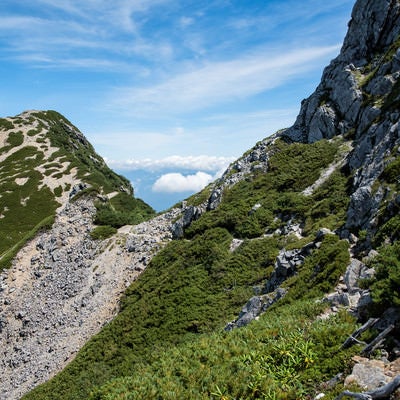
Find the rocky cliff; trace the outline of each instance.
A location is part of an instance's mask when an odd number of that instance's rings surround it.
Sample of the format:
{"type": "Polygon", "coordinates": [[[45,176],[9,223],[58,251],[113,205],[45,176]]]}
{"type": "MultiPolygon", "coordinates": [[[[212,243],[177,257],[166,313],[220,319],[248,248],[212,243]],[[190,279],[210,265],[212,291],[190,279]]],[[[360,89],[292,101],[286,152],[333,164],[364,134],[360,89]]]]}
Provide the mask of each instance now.
{"type": "Polygon", "coordinates": [[[307,99],[303,101],[299,115],[294,125],[281,134],[289,140],[310,143],[325,138],[329,139],[339,134],[352,140],[354,148],[347,160],[346,165],[354,176],[350,206],[347,214],[346,229],[351,231],[361,229],[376,230],[377,216],[383,201],[390,197],[383,185],[374,186],[386,166],[396,154],[399,141],[399,122],[400,30],[400,4],[397,0],[379,1],[358,1],[354,7],[347,35],[340,53],[324,71],[321,82],[314,93],[307,99]]]}
{"type": "Polygon", "coordinates": [[[273,150],[271,145],[278,137],[290,142],[313,143],[322,139],[331,139],[338,136],[344,138],[352,150],[334,168],[349,168],[349,174],[354,175],[351,192],[351,202],[348,209],[346,223],[342,230],[342,236],[347,238],[350,233],[365,229],[376,233],[379,215],[385,203],[390,203],[394,198],[387,185],[382,185],[382,175],[385,169],[396,157],[399,143],[400,67],[400,3],[396,1],[357,1],[353,9],[348,31],[340,53],[324,70],[321,82],[310,97],[302,101],[301,110],[293,126],[282,130],[271,137],[262,141],[229,167],[220,181],[216,183],[206,206],[211,210],[217,207],[221,201],[223,189],[232,186],[255,172],[268,170],[268,160],[273,150]]]}

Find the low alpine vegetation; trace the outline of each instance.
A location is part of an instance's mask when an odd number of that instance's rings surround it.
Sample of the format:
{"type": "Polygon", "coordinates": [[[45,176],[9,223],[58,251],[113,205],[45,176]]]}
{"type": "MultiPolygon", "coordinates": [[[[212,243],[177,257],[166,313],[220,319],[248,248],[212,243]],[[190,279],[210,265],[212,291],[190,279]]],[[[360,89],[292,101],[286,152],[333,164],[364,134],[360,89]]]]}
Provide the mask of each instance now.
{"type": "MultiPolygon", "coordinates": [[[[337,143],[325,141],[311,145],[289,144],[278,141],[271,162],[271,170],[266,174],[257,173],[227,190],[218,209],[204,214],[187,229],[184,238],[173,241],[157,254],[146,269],[124,294],[119,315],[85,346],[69,366],[50,381],[25,396],[23,400],[54,399],[174,399],[178,398],[209,399],[298,399],[314,395],[316,388],[315,383],[330,379],[347,365],[353,351],[340,351],[338,346],[354,329],[356,322],[345,313],[325,321],[316,318],[327,306],[317,301],[337,283],[349,260],[348,243],[333,235],[326,235],[321,244],[305,261],[298,273],[287,281],[288,294],[261,318],[244,328],[224,332],[225,325],[236,318],[243,306],[256,290],[262,291],[273,270],[276,257],[282,248],[300,248],[314,239],[318,229],[325,227],[336,229],[343,224],[348,201],[346,192],[349,179],[344,172],[337,170],[309,195],[302,193],[336,157],[337,143]],[[283,229],[292,223],[301,224],[306,236],[284,235],[274,232],[283,229]],[[232,252],[230,248],[233,238],[241,238],[241,245],[232,252]],[[288,164],[294,169],[293,177],[287,174],[288,164]],[[256,202],[262,205],[254,212],[250,212],[256,202]]],[[[116,227],[130,219],[124,208],[125,196],[121,194],[98,206],[96,221],[116,227]]]]}

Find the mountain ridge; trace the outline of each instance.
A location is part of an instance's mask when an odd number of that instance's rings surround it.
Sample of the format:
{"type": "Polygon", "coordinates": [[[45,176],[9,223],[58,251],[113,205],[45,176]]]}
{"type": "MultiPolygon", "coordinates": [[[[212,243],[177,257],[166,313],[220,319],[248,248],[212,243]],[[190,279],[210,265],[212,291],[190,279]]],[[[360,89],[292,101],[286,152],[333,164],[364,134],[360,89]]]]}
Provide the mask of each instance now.
{"type": "MultiPolygon", "coordinates": [[[[2,305],[0,312],[0,340],[3,350],[1,364],[3,373],[1,398],[14,398],[21,395],[35,382],[42,382],[74,355],[78,349],[114,315],[121,292],[146,264],[147,255],[134,255],[118,243],[134,237],[128,230],[120,234],[113,251],[104,251],[102,244],[94,239],[94,233],[112,229],[115,234],[118,229],[105,226],[103,220],[110,216],[123,222],[145,220],[147,214],[152,215],[151,208],[133,197],[133,188],[127,180],[111,171],[82,133],[58,112],[30,110],[13,117],[0,120],[0,135],[2,146],[0,150],[0,185],[2,192],[0,199],[1,218],[0,231],[3,238],[0,261],[0,296],[2,305]],[[126,268],[117,273],[112,270],[112,262],[116,264],[121,257],[126,268]],[[126,203],[122,209],[117,202],[118,198],[126,203]],[[109,255],[108,262],[103,260],[105,252],[109,255]],[[95,219],[100,226],[94,227],[95,219]]],[[[162,228],[158,226],[151,240],[143,235],[141,240],[150,248],[157,247],[157,242],[163,240],[162,228]]]]}
{"type": "MultiPolygon", "coordinates": [[[[398,281],[400,276],[399,215],[399,84],[400,69],[399,32],[400,2],[391,0],[357,0],[341,52],[325,70],[316,92],[304,101],[295,124],[258,143],[230,166],[220,179],[159,218],[165,218],[163,223],[152,220],[141,227],[143,235],[154,224],[161,229],[158,241],[149,243],[133,236],[136,228],[120,227],[117,235],[103,241],[88,241],[102,252],[111,250],[121,257],[140,257],[134,262],[140,273],[122,295],[118,314],[91,339],[61,373],[23,397],[32,400],[44,399],[183,398],[257,399],[320,398],[334,399],[346,387],[358,392],[366,385],[372,393],[381,384],[372,377],[389,383],[399,372],[396,336],[400,328],[398,281]],[[385,344],[375,355],[381,364],[363,378],[356,371],[371,368],[368,358],[354,358],[358,353],[369,354],[359,342],[349,349],[341,345],[358,332],[357,326],[372,316],[380,317],[374,328],[380,333],[391,332],[385,344]],[[344,379],[353,368],[353,377],[344,379]]],[[[9,335],[25,343],[24,331],[33,321],[16,309],[4,321],[18,328],[9,335]]],[[[62,247],[52,247],[50,239],[39,253],[55,259],[62,247]]],[[[12,377],[12,359],[25,364],[23,350],[8,349],[12,377]]],[[[89,197],[83,196],[78,204],[95,211],[89,197]]],[[[360,339],[370,343],[375,334],[370,329],[360,339]]],[[[95,279],[97,268],[84,257],[95,279]]],[[[25,269],[34,276],[36,261],[25,269]]],[[[70,295],[73,303],[83,293],[70,295]]],[[[86,235],[90,234],[92,221],[88,221],[86,235]]],[[[126,266],[122,260],[118,268],[126,266]]]]}

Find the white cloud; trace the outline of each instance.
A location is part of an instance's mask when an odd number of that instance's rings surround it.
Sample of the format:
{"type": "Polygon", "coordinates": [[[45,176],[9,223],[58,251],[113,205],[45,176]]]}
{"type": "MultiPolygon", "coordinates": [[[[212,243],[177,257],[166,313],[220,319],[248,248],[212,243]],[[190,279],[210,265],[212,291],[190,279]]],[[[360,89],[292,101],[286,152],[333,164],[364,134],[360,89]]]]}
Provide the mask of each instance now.
{"type": "Polygon", "coordinates": [[[122,161],[107,160],[107,164],[113,168],[124,170],[151,170],[151,171],[167,169],[198,170],[214,172],[226,169],[229,164],[236,158],[232,157],[221,157],[201,155],[199,156],[179,156],[175,155],[159,159],[152,159],[148,158],[144,159],[133,159],[122,161]]]}
{"type": "Polygon", "coordinates": [[[255,53],[232,60],[220,62],[209,62],[199,68],[180,74],[176,72],[175,76],[156,85],[138,88],[125,88],[117,89],[114,94],[114,103],[117,108],[123,107],[129,112],[153,114],[158,113],[184,112],[197,110],[221,103],[246,98],[276,87],[303,72],[313,68],[316,60],[323,58],[330,54],[335,55],[340,47],[336,46],[318,47],[290,51],[285,54],[280,52],[269,54],[267,49],[260,49],[255,53]]]}
{"type": "Polygon", "coordinates": [[[131,64],[129,57],[137,55],[152,61],[156,55],[158,60],[170,59],[173,49],[167,37],[156,41],[141,35],[140,26],[144,14],[149,13],[154,6],[169,2],[171,0],[138,0],[133,2],[129,0],[116,0],[112,2],[101,0],[88,0],[84,2],[76,0],[37,0],[39,4],[35,6],[45,8],[48,12],[41,12],[40,17],[36,17],[14,14],[0,16],[0,46],[2,38],[7,57],[27,62],[35,62],[34,66],[39,66],[88,69],[85,58],[90,60],[89,68],[94,70],[107,68],[112,70],[119,65],[113,59],[124,59],[126,69],[131,64]],[[109,60],[109,65],[103,64],[106,56],[109,60]],[[99,51],[104,53],[99,57],[99,51]]]}
{"type": "Polygon", "coordinates": [[[213,180],[213,176],[209,174],[200,171],[196,173],[197,174],[184,176],[183,174],[179,173],[170,173],[162,175],[154,184],[152,188],[153,192],[159,192],[174,193],[185,192],[189,191],[196,192],[202,189],[209,184],[213,180]]]}
{"type": "Polygon", "coordinates": [[[179,23],[182,28],[183,28],[187,27],[191,25],[195,22],[193,18],[184,16],[183,16],[179,19],[179,23]]]}

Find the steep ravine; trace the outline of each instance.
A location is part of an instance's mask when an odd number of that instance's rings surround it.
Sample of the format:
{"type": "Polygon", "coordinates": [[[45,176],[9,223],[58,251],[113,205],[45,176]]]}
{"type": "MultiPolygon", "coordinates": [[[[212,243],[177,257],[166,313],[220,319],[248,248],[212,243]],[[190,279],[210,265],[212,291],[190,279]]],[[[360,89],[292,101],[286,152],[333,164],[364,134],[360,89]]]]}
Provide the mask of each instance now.
{"type": "Polygon", "coordinates": [[[100,330],[117,312],[120,297],[126,288],[145,268],[152,255],[171,239],[170,226],[172,220],[176,218],[180,211],[176,209],[136,226],[125,226],[113,237],[104,241],[93,241],[90,236],[95,208],[91,199],[82,198],[74,202],[69,202],[58,214],[53,228],[36,236],[18,254],[11,269],[0,274],[0,329],[1,369],[0,400],[16,400],[29,390],[53,376],[69,362],[88,339],[100,330]]]}

